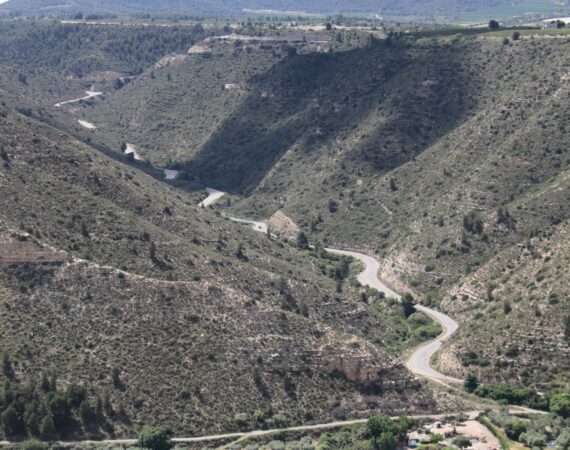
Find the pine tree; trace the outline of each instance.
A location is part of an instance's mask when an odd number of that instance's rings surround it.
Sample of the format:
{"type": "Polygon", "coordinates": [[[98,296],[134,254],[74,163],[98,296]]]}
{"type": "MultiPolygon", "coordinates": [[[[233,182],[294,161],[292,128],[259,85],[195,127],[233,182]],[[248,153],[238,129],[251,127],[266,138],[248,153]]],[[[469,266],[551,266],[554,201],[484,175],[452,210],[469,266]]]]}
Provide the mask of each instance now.
{"type": "Polygon", "coordinates": [[[472,393],[477,389],[478,385],[478,379],[476,375],[471,372],[466,375],[464,382],[464,387],[467,392],[472,393]]]}
{"type": "Polygon", "coordinates": [[[42,421],[40,429],[40,434],[42,438],[47,439],[52,439],[56,437],[56,429],[54,421],[51,415],[46,415],[42,421]]]}

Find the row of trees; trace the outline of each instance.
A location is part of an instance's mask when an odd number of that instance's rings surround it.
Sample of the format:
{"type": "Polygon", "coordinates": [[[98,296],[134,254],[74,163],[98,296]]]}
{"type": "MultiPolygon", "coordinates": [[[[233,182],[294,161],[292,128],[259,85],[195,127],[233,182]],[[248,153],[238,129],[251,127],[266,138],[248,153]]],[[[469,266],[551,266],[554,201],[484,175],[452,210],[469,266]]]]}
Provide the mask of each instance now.
{"type": "Polygon", "coordinates": [[[472,393],[478,396],[491,399],[499,402],[518,405],[522,405],[533,408],[546,410],[565,418],[570,418],[570,392],[557,392],[549,394],[540,397],[533,388],[519,388],[505,384],[484,384],[480,385],[477,376],[471,372],[466,375],[464,382],[464,388],[467,392],[472,393]]]}
{"type": "MultiPolygon", "coordinates": [[[[105,424],[105,415],[111,417],[115,414],[109,394],[97,395],[93,405],[86,388],[73,383],[65,390],[58,389],[56,377],[43,374],[39,380],[34,380],[24,383],[16,378],[10,358],[4,354],[2,361],[2,369],[5,381],[0,402],[0,421],[4,434],[9,437],[33,436],[48,440],[58,438],[70,430],[82,427],[89,428],[105,424]]],[[[120,383],[117,371],[113,371],[112,376],[114,382],[120,383]]]]}

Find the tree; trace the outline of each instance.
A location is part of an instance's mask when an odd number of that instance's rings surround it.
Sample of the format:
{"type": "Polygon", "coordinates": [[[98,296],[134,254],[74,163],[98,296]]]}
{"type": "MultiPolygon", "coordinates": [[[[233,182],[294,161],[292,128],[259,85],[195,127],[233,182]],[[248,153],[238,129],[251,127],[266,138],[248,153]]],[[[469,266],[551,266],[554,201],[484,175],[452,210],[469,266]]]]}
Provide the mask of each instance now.
{"type": "Polygon", "coordinates": [[[329,198],[328,204],[328,208],[330,213],[336,213],[338,209],[338,205],[337,204],[334,200],[330,199],[329,198]]]}
{"type": "Polygon", "coordinates": [[[505,426],[505,431],[508,437],[514,441],[518,441],[521,434],[527,431],[526,424],[522,420],[516,419],[505,426]]]}
{"type": "Polygon", "coordinates": [[[500,23],[495,20],[490,20],[489,25],[489,29],[494,30],[496,30],[500,28],[500,23]]]}
{"type": "Polygon", "coordinates": [[[570,450],[570,428],[566,428],[561,431],[561,432],[558,437],[557,436],[556,442],[558,449],[563,450],[570,450]]]}
{"type": "Polygon", "coordinates": [[[563,392],[561,393],[555,394],[550,398],[550,402],[549,404],[551,412],[564,418],[570,418],[570,392],[563,392]]]}
{"type": "Polygon", "coordinates": [[[120,378],[120,370],[116,367],[112,368],[111,377],[114,386],[118,389],[121,385],[122,384],[120,378]]]}
{"type": "Polygon", "coordinates": [[[16,409],[13,403],[1,414],[1,420],[4,432],[7,435],[17,435],[21,434],[25,432],[25,425],[23,419],[16,409]]]}
{"type": "Polygon", "coordinates": [[[379,415],[370,417],[367,422],[367,430],[369,435],[374,439],[379,439],[383,433],[392,432],[395,430],[395,426],[393,422],[389,416],[385,415],[379,415]]]}
{"type": "Polygon", "coordinates": [[[326,29],[327,31],[331,31],[332,29],[332,24],[331,22],[327,22],[326,25],[326,29]]]}
{"type": "Polygon", "coordinates": [[[405,293],[402,297],[402,302],[403,312],[406,319],[412,315],[415,311],[414,303],[414,299],[412,295],[409,293],[405,293]]]}
{"type": "Polygon", "coordinates": [[[26,427],[30,435],[35,436],[39,436],[40,432],[40,405],[38,400],[34,400],[27,405],[25,410],[24,417],[26,423],[26,427]]]}
{"type": "Polygon", "coordinates": [[[42,373],[41,383],[40,383],[42,391],[47,393],[48,392],[51,390],[51,387],[49,379],[46,373],[42,373]]]}
{"type": "Polygon", "coordinates": [[[238,242],[235,254],[238,259],[243,259],[244,257],[243,248],[243,244],[240,242],[238,242]]]}
{"type": "Polygon", "coordinates": [[[42,421],[40,429],[40,434],[42,438],[47,439],[53,439],[56,435],[56,427],[53,419],[50,415],[46,415],[42,421]]]}
{"type": "Polygon", "coordinates": [[[155,262],[157,258],[156,255],[156,245],[152,240],[150,243],[149,252],[149,256],[151,260],[151,261],[155,262]]]}
{"type": "Polygon", "coordinates": [[[476,211],[472,211],[464,217],[463,221],[463,225],[466,230],[472,233],[476,234],[480,234],[483,232],[484,226],[482,221],[479,215],[476,211]]]}
{"type": "Polygon", "coordinates": [[[10,358],[8,354],[4,353],[2,357],[2,369],[3,373],[6,378],[11,379],[14,377],[14,372],[12,364],[10,358]]]}
{"type": "Polygon", "coordinates": [[[519,40],[521,35],[520,36],[520,32],[516,31],[515,31],[512,36],[512,37],[514,41],[518,41],[519,40]]]}
{"type": "Polygon", "coordinates": [[[378,439],[374,441],[374,445],[376,449],[381,450],[396,450],[396,441],[393,434],[390,432],[386,432],[381,434],[381,435],[378,439]]]}
{"type": "Polygon", "coordinates": [[[391,178],[389,184],[390,182],[390,191],[394,192],[398,190],[395,179],[393,178],[391,178]]]}
{"type": "Polygon", "coordinates": [[[503,306],[504,314],[507,315],[512,311],[512,307],[510,303],[511,302],[505,301],[503,304],[503,306]]]}
{"type": "Polygon", "coordinates": [[[138,441],[139,447],[144,449],[153,450],[170,450],[173,446],[170,438],[169,433],[165,428],[161,427],[145,427],[139,436],[138,441]]]}
{"type": "Polygon", "coordinates": [[[300,232],[298,235],[297,240],[297,246],[301,249],[305,250],[309,248],[309,242],[307,237],[304,232],[300,232]]]}
{"type": "Polygon", "coordinates": [[[71,412],[69,406],[69,402],[66,394],[59,393],[50,394],[51,397],[48,403],[48,407],[51,414],[57,430],[61,430],[69,424],[71,416],[71,412]]]}
{"type": "Polygon", "coordinates": [[[464,388],[467,392],[472,393],[477,389],[478,385],[478,380],[477,376],[473,372],[469,372],[466,376],[464,382],[464,388]]]}
{"type": "Polygon", "coordinates": [[[78,385],[74,383],[68,387],[67,394],[70,406],[73,408],[78,408],[88,395],[84,387],[78,385]]]}
{"type": "Polygon", "coordinates": [[[84,399],[79,408],[79,414],[84,425],[87,426],[94,421],[95,417],[96,419],[95,413],[93,409],[90,404],[88,399],[84,399]]]}

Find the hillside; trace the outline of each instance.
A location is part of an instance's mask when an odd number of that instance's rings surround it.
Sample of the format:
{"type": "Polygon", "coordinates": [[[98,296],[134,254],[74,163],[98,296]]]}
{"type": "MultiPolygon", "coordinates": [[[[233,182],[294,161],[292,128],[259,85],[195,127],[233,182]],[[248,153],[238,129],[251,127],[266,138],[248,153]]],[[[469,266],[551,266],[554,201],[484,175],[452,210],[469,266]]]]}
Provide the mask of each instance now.
{"type": "MultiPolygon", "coordinates": [[[[230,208],[242,216],[266,219],[280,209],[315,240],[352,245],[382,256],[382,276],[398,288],[408,287],[422,294],[424,301],[463,311],[457,292],[469,276],[486,279],[500,253],[522,256],[521,247],[538,235],[553,236],[552,247],[560,247],[561,257],[566,254],[561,241],[569,215],[566,182],[568,129],[570,64],[567,39],[536,35],[505,41],[503,35],[392,39],[383,41],[353,35],[359,43],[352,49],[324,53],[312,51],[274,57],[276,47],[253,45],[246,52],[216,48],[208,57],[189,55],[172,67],[155,68],[125,90],[90,110],[110,136],[128,135],[145,143],[145,156],[160,164],[178,164],[192,179],[235,194],[230,208]],[[232,74],[221,70],[232,54],[240,69],[232,74]],[[149,127],[150,117],[160,118],[160,130],[149,127]],[[200,98],[200,115],[187,107],[200,98]],[[237,83],[239,91],[223,89],[225,83],[237,83]],[[163,105],[158,99],[169,98],[163,105]]],[[[567,300],[543,305],[553,339],[561,349],[548,365],[555,368],[565,357],[569,343],[563,339],[567,300]]],[[[464,319],[485,325],[475,327],[482,353],[492,352],[488,326],[499,326],[486,315],[464,315],[464,319]]],[[[530,303],[520,302],[520,313],[510,315],[510,328],[523,328],[532,310],[530,303]]],[[[553,380],[536,361],[526,364],[534,381],[553,380]]],[[[519,380],[507,365],[497,365],[489,377],[519,380]]],[[[519,293],[506,289],[500,301],[517,302],[519,293]]],[[[561,278],[560,273],[542,287],[546,296],[561,278]]],[[[504,344],[521,346],[521,336],[511,333],[504,344]]],[[[526,269],[518,265],[512,277],[523,276],[526,269]]],[[[544,342],[533,340],[534,349],[544,348],[544,342]]],[[[465,368],[455,367],[453,372],[461,374],[465,368]]],[[[522,290],[531,297],[530,285],[522,290]]]]}
{"type": "MultiPolygon", "coordinates": [[[[196,205],[205,194],[176,189],[128,164],[127,157],[109,157],[61,131],[3,105],[0,111],[0,182],[3,194],[0,198],[0,316],[1,352],[8,356],[12,368],[0,374],[6,392],[18,392],[14,406],[26,420],[45,413],[51,397],[39,405],[31,401],[45,377],[56,379],[47,389],[68,390],[75,385],[83,386],[91,405],[104,404],[96,419],[71,419],[54,416],[61,437],[131,435],[145,424],[167,424],[181,434],[247,429],[365,414],[371,407],[389,411],[425,411],[437,408],[434,398],[387,352],[407,338],[407,326],[363,302],[358,290],[350,287],[346,272],[340,282],[329,276],[345,264],[335,258],[314,254],[269,239],[196,205]]],[[[5,395],[0,406],[5,410],[12,395],[5,395]]]]}
{"type": "Polygon", "coordinates": [[[349,2],[341,0],[326,1],[322,0],[312,0],[308,2],[297,0],[244,0],[237,2],[230,0],[191,0],[181,1],[162,0],[149,3],[141,0],[113,2],[106,0],[89,1],[53,0],[10,0],[2,7],[13,13],[71,15],[78,12],[104,14],[140,14],[144,13],[159,14],[228,15],[241,15],[245,12],[258,11],[263,14],[284,12],[293,15],[301,13],[333,14],[340,13],[374,13],[390,16],[433,17],[440,15],[451,17],[459,13],[476,13],[482,16],[494,13],[506,17],[530,12],[552,14],[559,8],[557,2],[529,0],[514,3],[503,0],[485,0],[469,1],[446,0],[442,1],[430,0],[357,0],[349,2]]]}

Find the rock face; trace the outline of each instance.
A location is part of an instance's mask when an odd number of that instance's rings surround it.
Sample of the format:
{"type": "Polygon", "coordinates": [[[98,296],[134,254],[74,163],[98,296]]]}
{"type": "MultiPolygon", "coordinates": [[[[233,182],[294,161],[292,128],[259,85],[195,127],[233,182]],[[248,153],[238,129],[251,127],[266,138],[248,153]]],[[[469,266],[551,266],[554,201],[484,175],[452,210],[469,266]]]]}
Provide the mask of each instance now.
{"type": "Polygon", "coordinates": [[[211,49],[207,46],[197,44],[193,46],[188,50],[188,54],[207,54],[211,53],[211,49]]]}
{"type": "Polygon", "coordinates": [[[281,211],[277,211],[270,219],[268,223],[272,232],[281,236],[288,239],[296,239],[298,235],[300,230],[298,226],[287,216],[281,211]]]}

